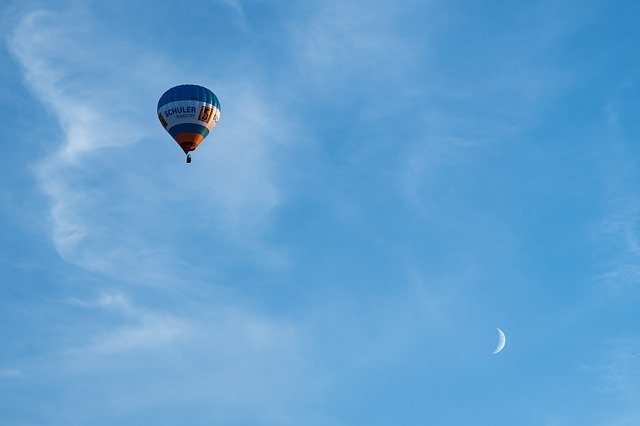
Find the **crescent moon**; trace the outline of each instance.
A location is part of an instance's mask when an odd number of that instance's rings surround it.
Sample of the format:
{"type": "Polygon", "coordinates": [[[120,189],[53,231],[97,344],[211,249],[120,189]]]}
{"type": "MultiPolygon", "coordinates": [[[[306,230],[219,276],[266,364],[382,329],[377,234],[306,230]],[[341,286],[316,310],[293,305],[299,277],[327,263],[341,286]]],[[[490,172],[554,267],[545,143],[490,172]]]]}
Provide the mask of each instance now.
{"type": "Polygon", "coordinates": [[[496,347],[496,348],[492,354],[496,354],[502,351],[504,348],[506,344],[506,337],[504,333],[500,328],[496,327],[499,337],[498,343],[496,347]]]}

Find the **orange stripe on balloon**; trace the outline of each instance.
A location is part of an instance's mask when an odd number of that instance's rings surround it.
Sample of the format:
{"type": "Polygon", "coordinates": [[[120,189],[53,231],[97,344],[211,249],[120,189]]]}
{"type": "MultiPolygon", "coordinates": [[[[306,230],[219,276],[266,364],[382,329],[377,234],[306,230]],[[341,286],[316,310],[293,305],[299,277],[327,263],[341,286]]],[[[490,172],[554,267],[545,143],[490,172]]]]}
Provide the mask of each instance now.
{"type": "Polygon", "coordinates": [[[184,133],[180,133],[175,136],[174,139],[179,143],[191,142],[197,144],[201,143],[204,138],[204,136],[200,134],[196,133],[190,133],[186,132],[184,133]]]}
{"type": "Polygon", "coordinates": [[[177,134],[174,138],[181,147],[185,153],[195,150],[204,139],[203,135],[196,133],[190,133],[186,132],[177,134]]]}

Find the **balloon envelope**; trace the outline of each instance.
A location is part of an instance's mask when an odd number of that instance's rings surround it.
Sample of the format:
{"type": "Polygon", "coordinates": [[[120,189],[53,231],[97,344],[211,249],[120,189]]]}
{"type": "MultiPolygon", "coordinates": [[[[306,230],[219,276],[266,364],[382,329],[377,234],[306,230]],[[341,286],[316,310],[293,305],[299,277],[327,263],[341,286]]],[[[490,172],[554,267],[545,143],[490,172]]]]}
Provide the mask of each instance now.
{"type": "Polygon", "coordinates": [[[158,103],[157,111],[160,122],[167,131],[181,147],[185,153],[195,150],[204,139],[215,127],[219,121],[221,112],[219,100],[212,91],[204,87],[196,85],[180,85],[167,90],[161,97],[158,103]]]}

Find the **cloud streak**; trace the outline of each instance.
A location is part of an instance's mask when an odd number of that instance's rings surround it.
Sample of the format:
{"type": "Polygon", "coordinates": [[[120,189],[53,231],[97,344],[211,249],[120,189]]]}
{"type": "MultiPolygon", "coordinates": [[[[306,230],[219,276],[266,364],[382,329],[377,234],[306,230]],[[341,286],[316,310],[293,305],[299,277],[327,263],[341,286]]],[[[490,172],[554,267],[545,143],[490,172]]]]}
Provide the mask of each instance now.
{"type": "Polygon", "coordinates": [[[56,117],[62,130],[60,137],[53,135],[46,146],[44,158],[35,165],[36,176],[42,190],[51,200],[50,221],[53,241],[59,253],[65,260],[93,271],[121,275],[132,269],[132,257],[139,266],[149,261],[146,271],[167,270],[163,265],[181,260],[165,242],[149,237],[150,229],[142,216],[158,219],[158,210],[168,209],[162,200],[172,199],[187,203],[195,198],[194,211],[187,212],[214,226],[219,236],[246,245],[259,246],[259,230],[264,228],[280,197],[272,176],[272,141],[282,141],[289,137],[281,126],[276,128],[270,111],[261,107],[264,95],[256,92],[243,80],[218,83],[221,91],[234,91],[241,86],[247,88],[224,107],[223,122],[208,150],[202,150],[201,163],[209,163],[209,167],[200,167],[189,179],[198,184],[185,186],[181,180],[187,178],[183,169],[173,179],[159,175],[124,152],[138,152],[138,156],[155,160],[161,170],[170,167],[155,154],[148,156],[142,152],[151,149],[149,137],[162,138],[166,152],[171,143],[152,117],[156,98],[171,83],[163,83],[174,67],[158,56],[136,48],[123,48],[125,41],[114,37],[113,29],[98,23],[90,11],[56,12],[39,10],[27,14],[16,27],[9,40],[10,49],[24,69],[25,80],[36,96],[56,117]],[[102,34],[107,41],[100,46],[94,45],[89,33],[102,34]],[[111,181],[111,185],[97,185],[99,181],[111,181]],[[123,63],[133,64],[122,68],[123,63]]]}
{"type": "Polygon", "coordinates": [[[20,378],[24,377],[24,375],[22,371],[18,369],[0,369],[0,378],[4,378],[8,379],[13,378],[20,378]]]}
{"type": "MultiPolygon", "coordinates": [[[[270,424],[298,423],[295,407],[309,403],[321,390],[322,379],[307,365],[297,325],[247,308],[244,299],[222,292],[218,266],[238,256],[245,265],[281,262],[281,256],[262,242],[262,236],[283,196],[276,182],[275,162],[279,160],[275,152],[291,140],[293,127],[275,107],[265,108],[272,93],[256,86],[250,72],[213,82],[210,76],[192,75],[214,88],[223,102],[222,122],[206,149],[202,149],[191,168],[187,170],[156,120],[154,107],[160,93],[175,83],[176,67],[150,48],[128,46],[127,35],[106,27],[88,7],[66,12],[34,11],[23,16],[7,41],[12,53],[22,67],[27,85],[59,123],[61,134],[51,136],[34,168],[38,185],[50,200],[49,222],[52,240],[60,257],[90,273],[101,292],[96,298],[68,297],[60,314],[76,325],[58,333],[59,340],[40,358],[21,360],[22,366],[74,396],[62,404],[56,423],[79,416],[74,402],[81,399],[91,405],[106,398],[125,412],[141,415],[149,404],[170,404],[181,400],[209,407],[203,416],[225,422],[239,417],[270,424]],[[143,396],[123,387],[116,395],[108,391],[132,379],[144,388],[143,396]],[[89,376],[102,383],[88,393],[76,390],[89,376]],[[162,300],[164,307],[138,302],[145,294],[162,300]],[[170,390],[158,386],[158,377],[174,384],[170,390]],[[156,292],[140,289],[140,285],[152,287],[156,292]],[[146,376],[146,371],[153,371],[157,378],[146,376]]],[[[47,412],[46,401],[41,401],[40,412],[47,412]]],[[[21,370],[3,370],[4,377],[21,370]]],[[[95,407],[107,417],[111,414],[95,407]]]]}

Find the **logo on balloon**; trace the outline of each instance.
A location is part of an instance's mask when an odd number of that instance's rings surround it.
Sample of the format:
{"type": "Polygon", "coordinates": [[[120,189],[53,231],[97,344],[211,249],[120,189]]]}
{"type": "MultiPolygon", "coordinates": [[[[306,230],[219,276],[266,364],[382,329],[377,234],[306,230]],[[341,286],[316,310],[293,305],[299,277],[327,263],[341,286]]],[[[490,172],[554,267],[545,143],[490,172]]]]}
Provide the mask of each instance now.
{"type": "Polygon", "coordinates": [[[210,120],[212,115],[213,109],[213,108],[209,106],[203,105],[200,110],[199,117],[197,118],[201,121],[208,123],[210,120]]]}

